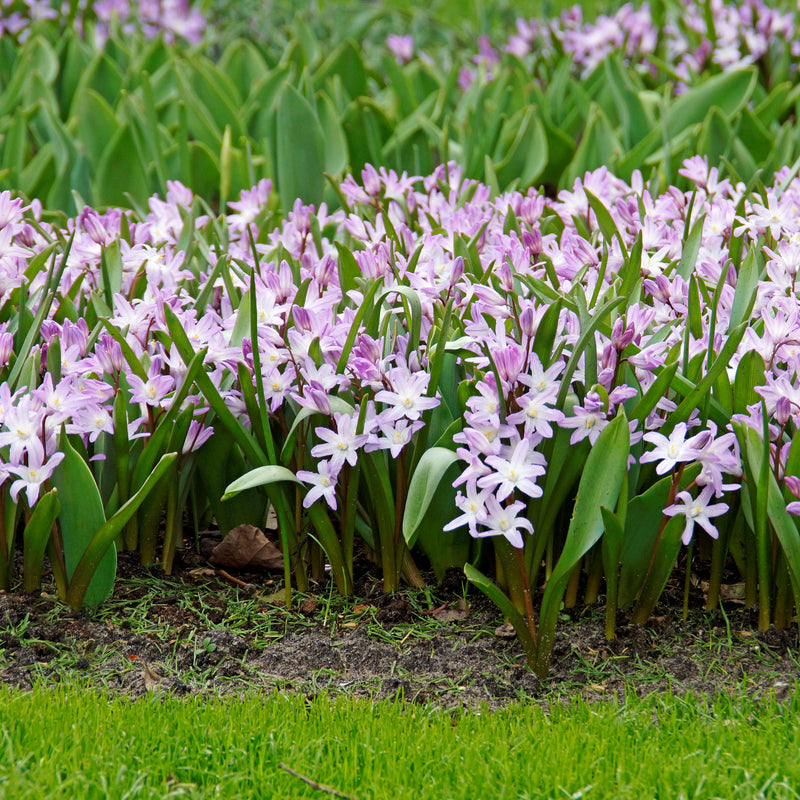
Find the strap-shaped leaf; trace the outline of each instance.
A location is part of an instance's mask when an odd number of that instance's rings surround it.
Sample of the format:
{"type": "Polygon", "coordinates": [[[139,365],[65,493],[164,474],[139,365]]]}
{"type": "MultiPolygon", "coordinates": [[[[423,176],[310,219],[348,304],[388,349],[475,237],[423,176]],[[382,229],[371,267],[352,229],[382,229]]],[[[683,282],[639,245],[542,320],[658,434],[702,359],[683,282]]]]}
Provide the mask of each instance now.
{"type": "Polygon", "coordinates": [[[441,447],[430,447],[422,456],[417,464],[412,476],[408,490],[402,524],[403,535],[409,547],[413,546],[419,533],[419,527],[436,495],[442,478],[452,464],[458,460],[458,456],[451,450],[441,447]]]}
{"type": "Polygon", "coordinates": [[[587,460],[578,490],[574,509],[563,549],[550,577],[542,600],[536,670],[539,675],[545,676],[548,670],[550,654],[554,643],[554,633],[562,599],[570,575],[580,560],[602,535],[604,528],[602,507],[615,508],[626,472],[630,445],[628,422],[623,410],[611,421],[602,432],[587,460]]]}
{"type": "Polygon", "coordinates": [[[277,465],[269,465],[255,468],[229,484],[222,498],[223,501],[234,497],[241,492],[249,489],[268,485],[276,482],[287,481],[303,485],[289,468],[277,465]]]}

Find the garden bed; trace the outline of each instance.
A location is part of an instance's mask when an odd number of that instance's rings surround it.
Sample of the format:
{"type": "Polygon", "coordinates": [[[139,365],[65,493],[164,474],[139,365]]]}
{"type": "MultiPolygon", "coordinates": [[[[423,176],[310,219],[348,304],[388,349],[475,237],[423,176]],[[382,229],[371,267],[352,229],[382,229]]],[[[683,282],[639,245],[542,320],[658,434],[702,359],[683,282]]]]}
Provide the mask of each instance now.
{"type": "Polygon", "coordinates": [[[756,697],[789,692],[798,676],[797,630],[757,632],[757,616],[732,600],[725,604],[726,613],[702,611],[702,581],[693,589],[688,620],[682,620],[682,587],[669,585],[655,614],[646,626],[630,626],[621,616],[616,639],[608,642],[603,634],[602,607],[577,608],[561,616],[549,680],[542,682],[528,669],[522,647],[506,630],[494,607],[477,591],[466,591],[455,571],[431,591],[402,592],[394,596],[382,594],[379,580],[365,572],[358,585],[361,600],[345,600],[322,586],[313,593],[295,597],[291,611],[279,603],[275,585],[266,573],[227,573],[214,570],[204,559],[190,552],[173,577],[142,568],[132,558],[120,557],[120,577],[112,599],[95,611],[71,612],[49,592],[30,596],[18,590],[0,595],[0,682],[26,690],[36,684],[77,683],[135,698],[157,690],[176,695],[227,695],[251,691],[298,691],[310,697],[324,691],[376,698],[396,698],[448,707],[503,706],[519,700],[547,703],[558,697],[603,700],[660,692],[718,694],[741,689],[756,697]]]}

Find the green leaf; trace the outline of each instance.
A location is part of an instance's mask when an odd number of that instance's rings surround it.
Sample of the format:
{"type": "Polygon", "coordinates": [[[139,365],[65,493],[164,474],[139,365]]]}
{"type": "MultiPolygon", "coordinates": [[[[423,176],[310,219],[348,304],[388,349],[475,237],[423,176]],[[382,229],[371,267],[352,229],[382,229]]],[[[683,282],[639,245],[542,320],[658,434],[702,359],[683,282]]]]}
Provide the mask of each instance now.
{"type": "Polygon", "coordinates": [[[695,222],[684,244],[680,262],[677,271],[682,278],[687,279],[692,273],[694,269],[702,240],[702,235],[705,215],[701,215],[695,222]]]}
{"type": "MultiPolygon", "coordinates": [[[[768,464],[763,457],[764,446],[761,438],[755,430],[739,423],[734,426],[741,442],[745,442],[745,449],[750,474],[760,479],[766,473],[766,514],[786,559],[796,603],[800,603],[800,538],[795,519],[786,512],[786,503],[780,488],[768,464]],[[767,470],[761,469],[766,466],[767,470]]],[[[771,564],[767,564],[767,569],[771,569],[771,564]]]]}
{"type": "Polygon", "coordinates": [[[536,647],[523,617],[516,609],[510,599],[490,580],[471,564],[467,563],[464,567],[464,572],[468,580],[479,589],[498,607],[501,612],[512,625],[525,650],[529,664],[533,668],[536,662],[537,655],[536,647]]]}
{"type": "Polygon", "coordinates": [[[140,158],[130,123],[119,128],[107,144],[97,168],[96,186],[97,190],[97,202],[102,205],[128,206],[129,202],[126,196],[128,194],[143,203],[150,194],[150,184],[140,158]]]}
{"type": "Polygon", "coordinates": [[[318,206],[321,200],[324,186],[325,156],[324,135],[315,111],[304,97],[291,84],[285,84],[277,109],[277,168],[278,186],[284,213],[292,209],[295,199],[300,198],[304,203],[318,206]]]}
{"type": "Polygon", "coordinates": [[[758,247],[751,247],[747,253],[738,272],[734,297],[732,305],[728,330],[733,331],[736,326],[749,319],[757,297],[756,289],[762,268],[761,261],[763,257],[758,256],[758,247]]]}
{"type": "MultiPolygon", "coordinates": [[[[625,608],[634,602],[644,583],[651,560],[663,514],[663,510],[667,504],[672,477],[669,475],[659,480],[645,491],[630,500],[625,527],[625,536],[620,557],[621,566],[619,582],[618,601],[620,608],[625,608]]],[[[697,476],[700,470],[699,465],[693,465],[685,469],[678,488],[683,491],[697,476]]]]}
{"type": "Polygon", "coordinates": [[[73,117],[71,124],[77,124],[77,133],[79,141],[84,144],[92,164],[99,165],[106,148],[121,126],[109,104],[96,91],[86,88],[75,99],[73,106],[73,117]]]}
{"type": "MultiPolygon", "coordinates": [[[[96,534],[102,529],[106,522],[101,496],[91,471],[86,463],[69,442],[68,438],[62,434],[59,447],[64,454],[64,458],[54,471],[51,480],[53,486],[57,489],[61,507],[59,517],[67,576],[70,586],[76,570],[96,534]]],[[[116,549],[111,539],[110,546],[105,550],[87,579],[81,604],[98,605],[112,595],[116,571],[116,549]]]]}
{"type": "Polygon", "coordinates": [[[40,589],[44,556],[53,525],[60,511],[57,489],[54,489],[40,497],[27,524],[23,535],[24,545],[23,568],[23,584],[25,592],[32,592],[40,589]]]}
{"type": "MultiPolygon", "coordinates": [[[[104,566],[109,556],[113,556],[114,567],[116,563],[116,551],[114,541],[148,495],[172,468],[177,458],[177,453],[171,453],[162,457],[145,483],[119,510],[93,534],[74,571],[68,587],[67,602],[74,611],[93,603],[91,589],[98,577],[104,575],[104,566]]],[[[108,596],[113,588],[114,573],[110,574],[111,581],[107,595],[94,602],[100,602],[108,596]]]]}
{"type": "Polygon", "coordinates": [[[601,231],[606,242],[610,245],[613,238],[617,238],[622,252],[623,258],[627,261],[629,257],[626,245],[612,216],[600,200],[591,192],[587,189],[583,189],[590,206],[596,216],[601,231]]]}
{"type": "Polygon", "coordinates": [[[412,476],[408,489],[402,523],[403,535],[409,547],[413,547],[419,532],[419,528],[439,489],[440,481],[452,464],[458,460],[458,456],[451,450],[441,447],[430,447],[421,457],[412,476]]]}
{"type": "Polygon", "coordinates": [[[602,535],[604,528],[602,507],[611,508],[615,507],[626,472],[630,445],[630,435],[626,416],[622,409],[600,434],[588,457],[579,486],[574,509],[563,549],[547,584],[542,602],[536,670],[540,676],[546,676],[554,640],[555,627],[564,593],[570,575],[580,560],[602,535]]]}
{"type": "Polygon", "coordinates": [[[650,616],[658,601],[675,566],[682,544],[682,535],[686,522],[685,518],[681,515],[674,515],[666,524],[656,545],[655,553],[651,558],[651,564],[649,570],[646,574],[632,617],[634,621],[640,624],[644,624],[650,616]]]}
{"type": "Polygon", "coordinates": [[[324,142],[324,160],[325,172],[333,176],[343,174],[349,162],[349,154],[347,140],[336,109],[327,94],[321,93],[318,98],[318,112],[320,126],[324,142]]]}
{"type": "Polygon", "coordinates": [[[234,497],[242,491],[282,481],[288,481],[302,485],[301,481],[286,467],[275,465],[270,465],[255,468],[228,485],[222,498],[223,501],[234,497]]]}
{"type": "Polygon", "coordinates": [[[765,372],[766,370],[763,357],[755,350],[749,350],[742,357],[736,368],[733,390],[733,413],[746,414],[748,405],[759,403],[762,397],[755,391],[755,387],[762,386],[766,383],[765,372]]]}
{"type": "Polygon", "coordinates": [[[607,164],[612,169],[616,163],[622,150],[622,146],[605,114],[594,102],[590,108],[585,128],[582,133],[580,143],[570,164],[563,174],[560,183],[564,186],[571,186],[576,178],[583,178],[585,173],[607,164]]]}
{"type": "Polygon", "coordinates": [[[621,177],[627,179],[633,170],[640,168],[645,159],[662,145],[665,140],[675,139],[678,135],[692,125],[702,122],[711,106],[717,106],[723,114],[729,117],[738,112],[749,100],[757,83],[757,72],[753,68],[739,71],[728,71],[712,77],[681,95],[677,100],[670,105],[664,115],[660,125],[656,125],[650,133],[629,151],[616,167],[616,173],[621,177]]]}
{"type": "Polygon", "coordinates": [[[620,558],[624,534],[624,526],[616,514],[602,505],[601,512],[603,518],[604,532],[601,544],[601,553],[606,583],[606,635],[609,640],[613,639],[615,634],[615,623],[618,604],[618,590],[620,558]]]}

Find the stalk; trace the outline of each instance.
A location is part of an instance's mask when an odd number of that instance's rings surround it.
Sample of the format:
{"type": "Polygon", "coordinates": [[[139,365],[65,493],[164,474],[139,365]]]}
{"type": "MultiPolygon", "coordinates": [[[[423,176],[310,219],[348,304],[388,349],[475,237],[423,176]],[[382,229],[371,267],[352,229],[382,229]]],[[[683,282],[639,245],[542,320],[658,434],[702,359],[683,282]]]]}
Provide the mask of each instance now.
{"type": "Polygon", "coordinates": [[[719,538],[713,542],[708,595],[705,609],[709,611],[717,609],[720,601],[720,588],[727,557],[730,538],[732,534],[731,528],[740,525],[742,517],[738,512],[738,499],[731,502],[731,509],[726,516],[722,524],[717,527],[720,532],[719,538]],[[730,524],[733,519],[733,525],[730,524]]]}
{"type": "Polygon", "coordinates": [[[599,542],[587,555],[587,578],[584,596],[584,601],[586,605],[591,605],[597,602],[600,592],[600,588],[602,584],[603,570],[603,563],[600,551],[599,542]]]}
{"type": "Polygon", "coordinates": [[[565,608],[574,608],[577,602],[578,589],[583,565],[583,559],[580,559],[573,569],[570,575],[565,592],[563,603],[565,608]]]}
{"type": "Polygon", "coordinates": [[[5,511],[6,495],[3,491],[0,495],[0,589],[7,591],[10,589],[11,566],[11,556],[5,521],[5,511]]]}
{"type": "Polygon", "coordinates": [[[780,549],[777,559],[775,578],[776,588],[774,618],[774,623],[777,628],[784,630],[791,627],[793,606],[794,599],[791,587],[789,573],[785,553],[780,549]]]}
{"type": "Polygon", "coordinates": [[[518,578],[522,587],[526,619],[531,638],[535,647],[537,644],[537,634],[530,586],[527,580],[527,570],[523,550],[512,546],[518,578]]]}
{"type": "Polygon", "coordinates": [[[691,583],[691,570],[694,545],[694,539],[692,539],[687,549],[687,557],[685,574],[683,600],[683,621],[688,620],[688,606],[691,583]]]}

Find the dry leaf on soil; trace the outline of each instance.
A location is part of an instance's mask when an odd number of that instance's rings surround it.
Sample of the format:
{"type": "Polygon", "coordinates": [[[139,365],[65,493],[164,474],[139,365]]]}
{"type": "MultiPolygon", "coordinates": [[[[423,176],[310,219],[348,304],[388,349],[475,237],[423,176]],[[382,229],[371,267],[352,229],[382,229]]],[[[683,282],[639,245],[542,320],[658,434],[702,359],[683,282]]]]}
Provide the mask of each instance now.
{"type": "Polygon", "coordinates": [[[234,568],[266,569],[283,570],[283,557],[280,551],[265,535],[259,528],[248,524],[244,524],[231,529],[221,543],[214,548],[210,559],[213,564],[221,567],[234,568]]]}

